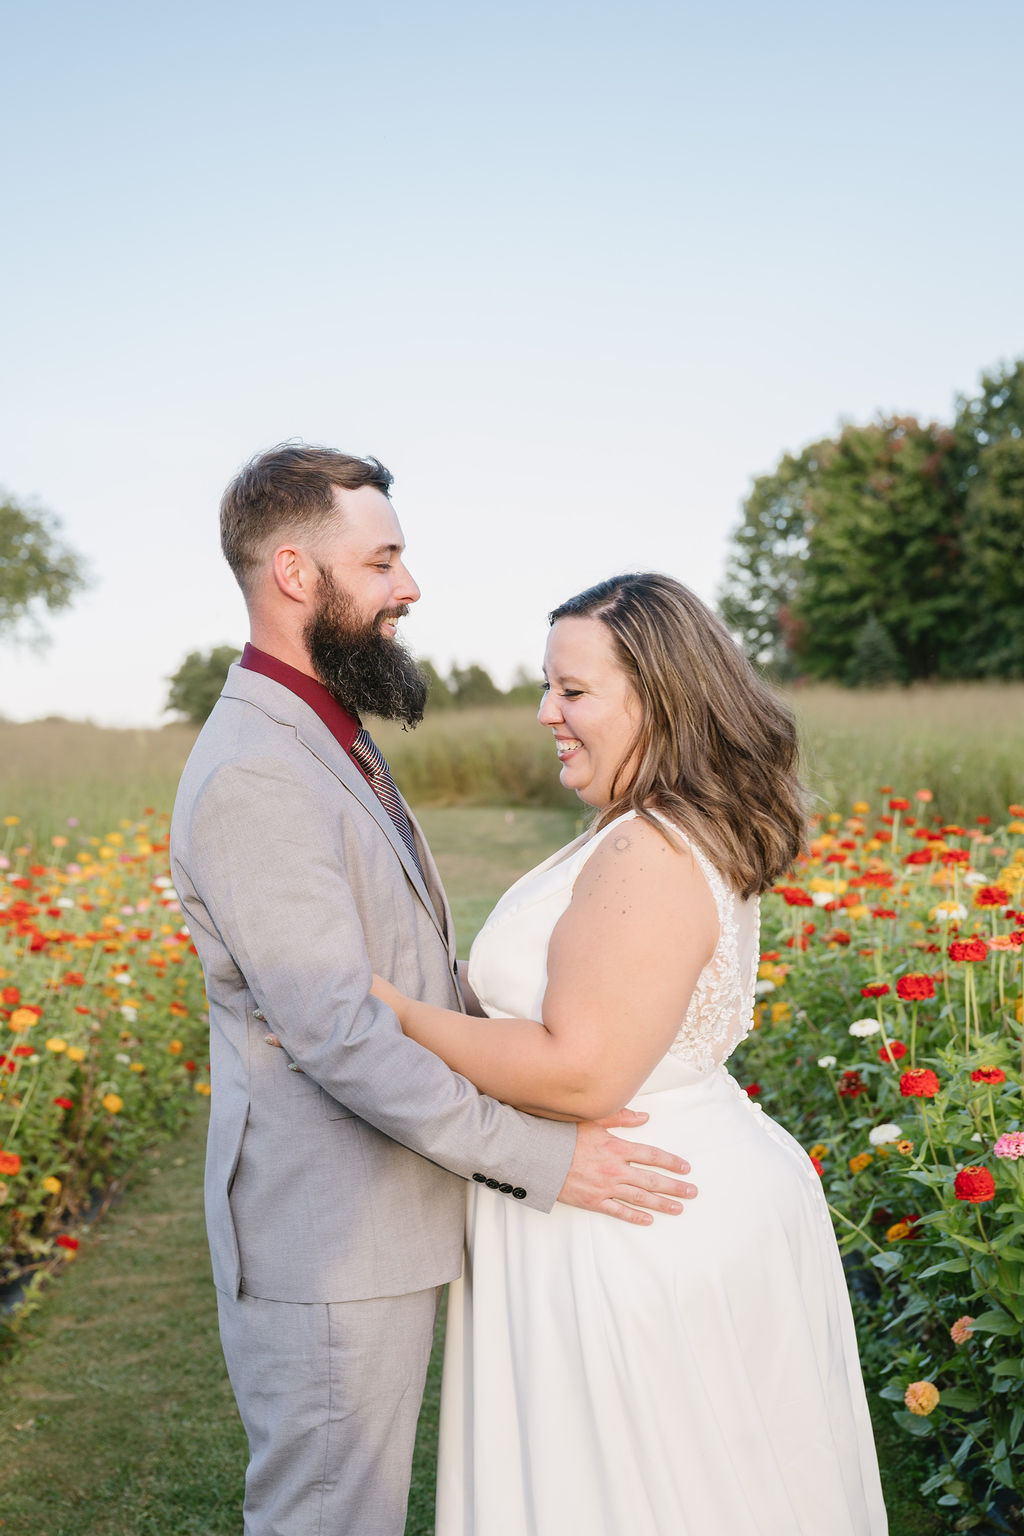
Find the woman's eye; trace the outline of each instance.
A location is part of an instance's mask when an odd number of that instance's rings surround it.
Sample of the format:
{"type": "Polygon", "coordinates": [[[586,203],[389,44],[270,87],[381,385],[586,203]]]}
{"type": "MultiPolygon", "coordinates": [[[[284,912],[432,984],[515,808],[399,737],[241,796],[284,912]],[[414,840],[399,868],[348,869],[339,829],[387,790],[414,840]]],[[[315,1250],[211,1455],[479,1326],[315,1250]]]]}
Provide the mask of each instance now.
{"type": "Polygon", "coordinates": [[[567,689],[562,690],[562,697],[567,698],[575,698],[581,696],[583,690],[567,689]]]}

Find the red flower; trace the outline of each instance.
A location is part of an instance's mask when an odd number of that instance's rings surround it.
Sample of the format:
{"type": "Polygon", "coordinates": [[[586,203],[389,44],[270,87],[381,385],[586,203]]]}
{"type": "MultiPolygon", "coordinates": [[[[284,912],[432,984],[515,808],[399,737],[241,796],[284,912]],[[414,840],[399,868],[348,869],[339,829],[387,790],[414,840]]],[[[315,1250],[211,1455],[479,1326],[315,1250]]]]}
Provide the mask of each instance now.
{"type": "Polygon", "coordinates": [[[14,1175],[18,1173],[21,1167],[21,1158],[19,1154],[0,1151],[0,1174],[9,1175],[14,1175]]]}
{"type": "Polygon", "coordinates": [[[936,994],[936,988],[933,979],[929,976],[921,974],[911,973],[898,978],[896,985],[897,996],[904,1001],[920,1001],[934,998],[936,994]]]}
{"type": "Polygon", "coordinates": [[[781,957],[779,950],[770,950],[761,953],[760,958],[761,962],[774,962],[779,960],[781,957]]]}
{"type": "Polygon", "coordinates": [[[854,1098],[867,1091],[867,1086],[863,1081],[858,1070],[846,1070],[842,1074],[838,1088],[839,1096],[854,1098]]]}
{"type": "Polygon", "coordinates": [[[813,906],[813,899],[809,893],[798,887],[788,886],[778,886],[773,888],[774,893],[782,895],[787,905],[792,906],[813,906]]]}
{"type": "Polygon", "coordinates": [[[844,946],[851,944],[851,936],[847,931],[839,929],[835,929],[825,935],[825,939],[826,943],[844,946]]]}
{"type": "Polygon", "coordinates": [[[979,907],[988,907],[993,908],[1009,906],[1012,898],[1008,890],[1004,887],[996,885],[981,887],[975,892],[974,904],[979,907]]]}
{"type": "Polygon", "coordinates": [[[21,995],[18,987],[5,987],[0,995],[4,1004],[12,1006],[17,1005],[20,1001],[21,995]]]}
{"type": "Polygon", "coordinates": [[[971,1081],[993,1085],[998,1085],[1006,1081],[1006,1073],[998,1067],[988,1066],[974,1070],[971,1074],[971,1081]]]}
{"type": "Polygon", "coordinates": [[[71,1110],[73,1107],[73,1101],[66,1097],[58,1097],[53,1100],[53,1104],[66,1110],[71,1110]]]}
{"type": "Polygon", "coordinates": [[[12,1055],[22,1057],[30,1057],[35,1054],[33,1046],[23,1045],[16,1045],[12,1051],[12,1055]]]}
{"type": "Polygon", "coordinates": [[[184,1064],[185,1070],[193,1074],[197,1069],[196,1062],[187,1059],[184,1064]]]}
{"type": "Polygon", "coordinates": [[[878,1050],[878,1057],[881,1061],[893,1064],[907,1055],[907,1046],[902,1042],[895,1039],[878,1050]]]}
{"type": "Polygon", "coordinates": [[[71,971],[65,974],[63,978],[63,984],[67,986],[82,986],[85,982],[85,977],[83,973],[71,971]]]}
{"type": "Polygon", "coordinates": [[[940,861],[946,865],[967,865],[970,861],[970,855],[968,851],[963,849],[946,849],[940,855],[940,861]]]}
{"type": "Polygon", "coordinates": [[[933,1070],[921,1068],[908,1071],[903,1074],[900,1080],[900,1091],[902,1096],[929,1098],[936,1096],[940,1089],[939,1079],[933,1070]]]}
{"type": "Polygon", "coordinates": [[[817,1174],[822,1177],[824,1172],[824,1168],[820,1159],[812,1156],[810,1160],[817,1174]]]}
{"type": "Polygon", "coordinates": [[[61,1234],[55,1239],[56,1245],[69,1251],[74,1252],[78,1250],[80,1245],[78,1240],[66,1234],[61,1234]]]}
{"type": "Polygon", "coordinates": [[[960,1200],[975,1203],[984,1203],[995,1197],[995,1182],[992,1174],[987,1168],[977,1165],[969,1165],[960,1170],[956,1175],[954,1185],[956,1197],[960,1200]]]}
{"type": "Polygon", "coordinates": [[[951,959],[960,962],[975,962],[984,960],[988,954],[988,948],[984,940],[980,938],[974,938],[967,940],[961,940],[953,941],[947,949],[951,959]]]}
{"type": "Polygon", "coordinates": [[[871,915],[877,919],[896,919],[897,913],[893,910],[880,907],[872,908],[871,915]]]}
{"type": "Polygon", "coordinates": [[[965,835],[966,831],[964,827],[954,824],[947,824],[942,827],[943,834],[947,836],[961,836],[965,835]]]}
{"type": "Polygon", "coordinates": [[[871,983],[861,987],[861,995],[865,997],[875,998],[887,995],[890,991],[889,985],[885,983],[871,983]]]}
{"type": "Polygon", "coordinates": [[[933,855],[930,849],[917,849],[908,854],[904,860],[905,864],[913,866],[921,866],[929,864],[932,860],[933,855]]]}
{"type": "Polygon", "coordinates": [[[755,1082],[746,1086],[744,1090],[750,1098],[758,1097],[762,1091],[761,1085],[755,1082]]]}
{"type": "Polygon", "coordinates": [[[889,799],[889,809],[895,811],[906,811],[910,809],[910,804],[909,800],[902,798],[889,799]]]}

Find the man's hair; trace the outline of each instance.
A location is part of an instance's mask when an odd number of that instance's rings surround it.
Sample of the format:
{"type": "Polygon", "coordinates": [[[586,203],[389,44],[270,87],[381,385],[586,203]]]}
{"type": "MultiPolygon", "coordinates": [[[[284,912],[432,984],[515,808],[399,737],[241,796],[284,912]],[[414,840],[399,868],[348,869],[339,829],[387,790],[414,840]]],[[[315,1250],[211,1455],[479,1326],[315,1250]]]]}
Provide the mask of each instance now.
{"type": "Polygon", "coordinates": [[[551,623],[569,617],[592,617],[608,628],[616,658],[628,677],[641,706],[641,720],[633,739],[624,743],[622,763],[611,788],[612,800],[599,814],[598,827],[631,809],[651,821],[651,811],[661,811],[701,848],[731,884],[745,897],[764,891],[790,866],[800,849],[805,832],[804,795],[797,776],[797,737],[792,713],[755,673],[721,622],[693,593],[673,578],[652,572],[612,577],[560,605],[548,616],[551,623]],[[622,772],[635,750],[637,767],[629,783],[622,772]]]}
{"type": "Polygon", "coordinates": [[[375,457],[357,458],[315,445],[283,443],[254,457],[226,488],[220,504],[221,548],[244,594],[249,595],[254,578],[272,548],[288,537],[314,543],[338,515],[333,496],[334,487],[353,490],[370,484],[388,496],[393,476],[375,457]]]}

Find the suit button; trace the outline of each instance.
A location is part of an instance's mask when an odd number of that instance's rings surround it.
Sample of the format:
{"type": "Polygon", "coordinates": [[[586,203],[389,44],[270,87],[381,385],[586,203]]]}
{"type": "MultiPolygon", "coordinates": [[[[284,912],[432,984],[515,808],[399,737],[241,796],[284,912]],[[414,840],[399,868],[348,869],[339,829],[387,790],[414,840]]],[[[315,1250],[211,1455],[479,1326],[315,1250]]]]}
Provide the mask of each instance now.
{"type": "Polygon", "coordinates": [[[492,1178],[487,1178],[485,1181],[486,1187],[493,1189],[499,1189],[499,1184],[497,1180],[492,1178]]]}
{"type": "Polygon", "coordinates": [[[513,1186],[507,1183],[499,1184],[499,1191],[504,1194],[510,1194],[513,1190],[513,1186]]]}
{"type": "Polygon", "coordinates": [[[258,1008],[253,1010],[253,1018],[259,1021],[266,1021],[266,1015],[258,1008]]]}
{"type": "Polygon", "coordinates": [[[288,1070],[298,1073],[302,1073],[303,1071],[300,1065],[294,1062],[288,1062],[288,1070]]]}
{"type": "Polygon", "coordinates": [[[486,1176],[479,1172],[477,1172],[472,1175],[473,1180],[477,1182],[481,1183],[485,1182],[485,1178],[486,1176]]]}
{"type": "Polygon", "coordinates": [[[517,1187],[512,1190],[513,1198],[521,1200],[526,1198],[527,1192],[523,1187],[517,1187]]]}

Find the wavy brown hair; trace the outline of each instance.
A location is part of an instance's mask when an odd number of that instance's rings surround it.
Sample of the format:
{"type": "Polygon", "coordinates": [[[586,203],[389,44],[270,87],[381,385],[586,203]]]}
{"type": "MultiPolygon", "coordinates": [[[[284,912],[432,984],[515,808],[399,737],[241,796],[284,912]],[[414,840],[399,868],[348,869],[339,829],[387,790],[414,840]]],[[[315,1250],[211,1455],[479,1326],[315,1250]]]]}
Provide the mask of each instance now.
{"type": "Polygon", "coordinates": [[[592,617],[608,627],[616,655],[641,703],[642,719],[612,784],[612,802],[598,815],[598,828],[631,809],[650,821],[658,810],[693,840],[744,898],[763,892],[792,864],[804,838],[804,794],[796,773],[797,737],[793,715],[755,673],[718,618],[682,583],[658,573],[614,576],[562,604],[549,615],[550,624],[569,617],[592,617]],[[635,760],[638,765],[628,785],[621,784],[625,763],[635,760]]]}

